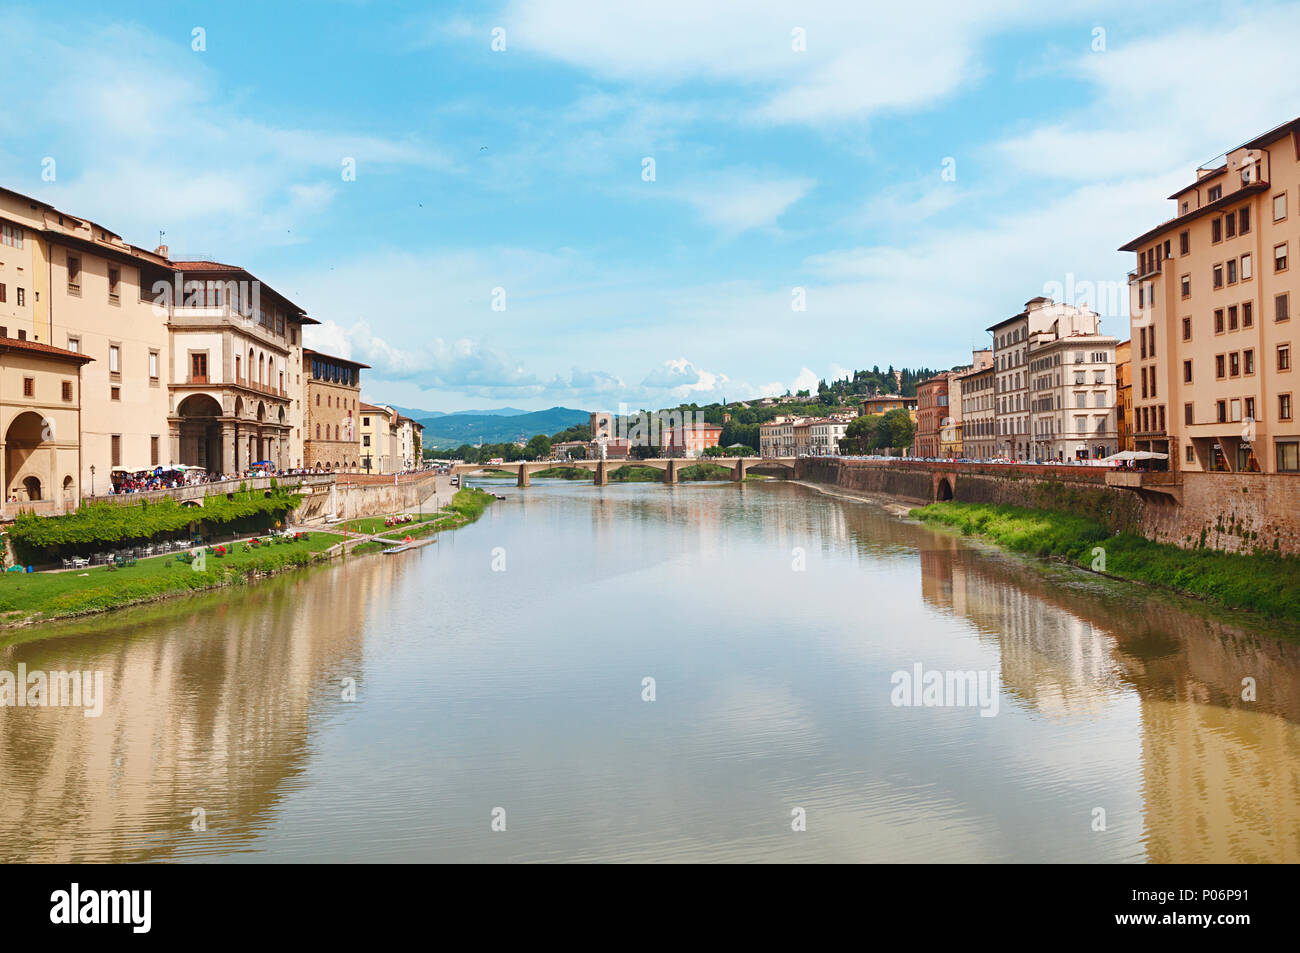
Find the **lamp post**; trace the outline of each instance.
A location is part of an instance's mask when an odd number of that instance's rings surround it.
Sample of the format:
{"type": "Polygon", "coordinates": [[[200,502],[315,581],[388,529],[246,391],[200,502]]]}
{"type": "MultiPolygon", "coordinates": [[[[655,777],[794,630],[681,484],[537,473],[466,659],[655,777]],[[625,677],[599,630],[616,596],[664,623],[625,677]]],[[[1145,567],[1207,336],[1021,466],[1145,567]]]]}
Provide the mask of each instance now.
{"type": "Polygon", "coordinates": [[[93,497],[95,494],[95,487],[94,483],[95,479],[95,474],[96,468],[92,463],[89,468],[91,476],[91,487],[92,491],[91,496],[93,497]]]}

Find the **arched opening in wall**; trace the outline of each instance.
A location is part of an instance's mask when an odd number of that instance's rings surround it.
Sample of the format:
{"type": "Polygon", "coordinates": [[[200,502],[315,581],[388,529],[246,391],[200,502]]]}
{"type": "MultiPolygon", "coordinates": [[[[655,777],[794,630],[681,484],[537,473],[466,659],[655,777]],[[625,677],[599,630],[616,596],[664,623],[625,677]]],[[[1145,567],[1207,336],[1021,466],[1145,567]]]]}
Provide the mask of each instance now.
{"type": "Polygon", "coordinates": [[[27,411],[16,416],[5,433],[5,474],[9,484],[5,489],[5,499],[15,497],[20,501],[41,499],[41,484],[39,478],[31,475],[33,471],[48,473],[51,468],[53,448],[49,438],[53,435],[42,416],[32,411],[27,411]]]}
{"type": "Polygon", "coordinates": [[[192,394],[181,401],[176,412],[182,419],[179,426],[180,434],[180,458],[177,462],[186,466],[202,467],[210,474],[221,473],[234,466],[222,460],[221,427],[218,420],[223,410],[215,398],[206,394],[192,394]]]}
{"type": "Polygon", "coordinates": [[[948,501],[953,499],[953,490],[948,478],[944,477],[939,480],[936,488],[935,497],[936,501],[948,501]]]}
{"type": "Polygon", "coordinates": [[[65,475],[62,484],[62,498],[65,505],[71,505],[74,501],[74,482],[71,475],[65,475]]]}

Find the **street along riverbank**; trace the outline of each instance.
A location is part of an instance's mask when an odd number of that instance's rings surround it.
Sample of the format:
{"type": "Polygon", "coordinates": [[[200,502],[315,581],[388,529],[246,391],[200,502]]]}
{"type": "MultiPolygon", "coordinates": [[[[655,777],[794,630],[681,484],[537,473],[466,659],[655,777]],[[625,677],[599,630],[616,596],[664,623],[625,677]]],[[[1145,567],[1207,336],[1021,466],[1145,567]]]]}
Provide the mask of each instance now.
{"type": "Polygon", "coordinates": [[[476,520],[492,500],[492,495],[472,487],[459,490],[447,505],[416,524],[366,527],[372,533],[355,533],[343,525],[303,528],[291,538],[253,535],[195,549],[133,560],[134,564],[120,567],[114,565],[54,572],[0,574],[0,629],[10,629],[91,615],[217,589],[251,584],[259,579],[348,555],[378,552],[400,543],[405,536],[424,536],[458,528],[476,520]]]}
{"type": "Polygon", "coordinates": [[[1147,539],[1134,533],[1112,533],[1106,526],[1087,517],[1056,511],[1013,506],[947,501],[912,509],[910,515],[927,523],[949,527],[968,536],[980,536],[1016,552],[1061,560],[1083,569],[1168,590],[1229,609],[1246,610],[1272,618],[1300,623],[1300,558],[1271,553],[1229,553],[1201,548],[1184,548],[1147,539]]]}

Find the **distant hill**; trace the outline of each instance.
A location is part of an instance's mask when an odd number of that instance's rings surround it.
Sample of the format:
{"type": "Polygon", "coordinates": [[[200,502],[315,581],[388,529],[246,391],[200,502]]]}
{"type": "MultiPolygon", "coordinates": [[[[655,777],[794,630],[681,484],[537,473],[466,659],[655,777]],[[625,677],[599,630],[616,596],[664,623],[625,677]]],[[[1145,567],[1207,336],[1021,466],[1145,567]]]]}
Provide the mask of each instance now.
{"type": "Polygon", "coordinates": [[[578,424],[589,422],[589,412],[557,406],[546,410],[530,412],[522,411],[509,415],[489,411],[473,413],[467,412],[434,416],[416,417],[414,413],[407,413],[424,425],[423,444],[428,447],[452,448],[465,444],[510,442],[522,437],[524,441],[537,434],[551,435],[578,424]]]}
{"type": "Polygon", "coordinates": [[[424,420],[430,418],[438,418],[448,416],[468,415],[487,416],[510,416],[523,415],[530,412],[519,408],[506,407],[494,409],[470,410],[453,412],[431,411],[394,405],[390,405],[401,414],[416,420],[424,420]]]}

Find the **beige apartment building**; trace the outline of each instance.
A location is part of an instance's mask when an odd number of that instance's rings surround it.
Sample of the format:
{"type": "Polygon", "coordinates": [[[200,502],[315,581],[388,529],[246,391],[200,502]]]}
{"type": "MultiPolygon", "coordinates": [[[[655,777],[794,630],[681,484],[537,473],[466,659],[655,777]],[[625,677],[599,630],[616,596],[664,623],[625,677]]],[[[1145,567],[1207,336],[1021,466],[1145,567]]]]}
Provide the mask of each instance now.
{"type": "Polygon", "coordinates": [[[987,328],[993,338],[993,365],[995,376],[994,398],[996,439],[994,456],[1020,461],[1035,460],[1030,408],[1031,398],[1028,362],[1031,336],[1051,332],[1057,337],[1098,332],[1099,316],[1094,312],[1039,296],[1025,303],[1023,312],[987,328]]]}
{"type": "Polygon", "coordinates": [[[1058,322],[1046,330],[1030,334],[1028,353],[1031,459],[1045,461],[1064,461],[1101,459],[1119,450],[1115,361],[1117,339],[1100,334],[1098,320],[1088,320],[1073,323],[1093,330],[1077,330],[1065,336],[1060,335],[1058,322]]]}
{"type": "Polygon", "coordinates": [[[366,472],[387,473],[396,472],[400,449],[397,417],[401,416],[390,407],[362,402],[360,406],[361,421],[360,436],[361,468],[366,472]]]}
{"type": "Polygon", "coordinates": [[[87,356],[80,383],[82,397],[78,439],[80,473],[74,482],[84,494],[108,491],[112,471],[137,469],[172,462],[168,443],[166,357],[169,351],[166,309],[154,310],[154,287],[169,287],[172,275],[166,256],[130,245],[106,228],[10,190],[0,189],[0,336],[36,342],[87,356]]]}
{"type": "Polygon", "coordinates": [[[1300,121],[1298,117],[1199,166],[1194,181],[1171,195],[1175,215],[1121,247],[1137,256],[1137,267],[1129,276],[1132,340],[1132,429],[1135,449],[1168,453],[1170,470],[1300,473],[1300,429],[1294,404],[1300,393],[1294,368],[1296,308],[1300,300],[1300,240],[1300,121]]]}
{"type": "Polygon", "coordinates": [[[990,358],[981,365],[955,375],[957,397],[950,396],[950,406],[957,412],[960,431],[960,455],[972,459],[990,459],[996,455],[995,377],[991,350],[985,350],[990,358]]]}
{"type": "Polygon", "coordinates": [[[303,397],[306,403],[304,418],[304,466],[337,470],[363,470],[362,435],[358,420],[362,416],[360,396],[360,371],[369,365],[303,348],[302,369],[305,382],[303,397]]]}
{"type": "Polygon", "coordinates": [[[796,425],[801,422],[801,418],[778,416],[767,422],[760,425],[760,455],[764,457],[787,457],[796,455],[796,425]]]}

